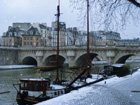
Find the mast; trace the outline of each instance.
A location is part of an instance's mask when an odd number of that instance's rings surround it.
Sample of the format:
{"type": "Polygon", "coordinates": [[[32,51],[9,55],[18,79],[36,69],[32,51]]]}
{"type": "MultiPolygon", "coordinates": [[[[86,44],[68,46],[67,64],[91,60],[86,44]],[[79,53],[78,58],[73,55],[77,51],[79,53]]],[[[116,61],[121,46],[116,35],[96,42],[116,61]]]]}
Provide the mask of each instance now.
{"type": "Polygon", "coordinates": [[[56,80],[56,84],[59,84],[59,24],[60,10],[60,0],[58,0],[57,13],[57,73],[56,80]]]}
{"type": "MultiPolygon", "coordinates": [[[[89,62],[90,64],[89,59],[89,0],[87,0],[87,69],[90,65],[89,62]]],[[[88,68],[87,75],[91,74],[89,72],[89,70],[88,68]]]]}

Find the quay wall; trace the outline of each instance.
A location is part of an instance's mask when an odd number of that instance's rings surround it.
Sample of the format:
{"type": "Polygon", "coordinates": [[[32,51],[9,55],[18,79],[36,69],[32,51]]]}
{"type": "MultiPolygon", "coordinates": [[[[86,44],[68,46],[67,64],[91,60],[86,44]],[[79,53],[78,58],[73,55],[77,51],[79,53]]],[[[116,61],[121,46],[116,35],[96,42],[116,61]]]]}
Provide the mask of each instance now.
{"type": "Polygon", "coordinates": [[[0,50],[0,65],[15,65],[19,64],[18,57],[18,50],[16,49],[3,49],[5,50],[0,50]]]}

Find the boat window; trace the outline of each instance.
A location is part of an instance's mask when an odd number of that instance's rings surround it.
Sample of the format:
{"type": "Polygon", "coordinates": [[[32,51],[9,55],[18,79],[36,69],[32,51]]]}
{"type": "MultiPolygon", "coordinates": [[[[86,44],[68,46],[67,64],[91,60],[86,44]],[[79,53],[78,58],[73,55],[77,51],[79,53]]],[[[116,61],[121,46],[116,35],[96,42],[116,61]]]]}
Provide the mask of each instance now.
{"type": "Polygon", "coordinates": [[[63,94],[63,91],[61,91],[61,94],[63,94]]]}
{"type": "Polygon", "coordinates": [[[45,88],[45,82],[42,82],[42,87],[45,88]]]}
{"type": "Polygon", "coordinates": [[[43,90],[45,87],[45,82],[40,82],[39,85],[40,83],[39,90],[43,90]]]}
{"type": "Polygon", "coordinates": [[[24,82],[21,82],[21,88],[24,88],[24,82]]]}
{"type": "Polygon", "coordinates": [[[27,83],[29,84],[29,88],[28,86],[29,90],[32,90],[32,82],[27,83]]]}
{"type": "Polygon", "coordinates": [[[55,95],[57,95],[57,92],[54,92],[55,95]]]}
{"type": "Polygon", "coordinates": [[[38,82],[33,82],[33,88],[34,90],[38,90],[38,82]]]}
{"type": "Polygon", "coordinates": [[[27,81],[24,83],[25,87],[23,88],[27,89],[27,81]]]}
{"type": "Polygon", "coordinates": [[[46,87],[49,88],[50,87],[49,82],[46,82],[46,87]]]}
{"type": "Polygon", "coordinates": [[[58,92],[58,96],[60,94],[59,90],[58,92]]]}
{"type": "Polygon", "coordinates": [[[40,86],[39,85],[39,90],[42,90],[42,82],[39,82],[40,86]]]}

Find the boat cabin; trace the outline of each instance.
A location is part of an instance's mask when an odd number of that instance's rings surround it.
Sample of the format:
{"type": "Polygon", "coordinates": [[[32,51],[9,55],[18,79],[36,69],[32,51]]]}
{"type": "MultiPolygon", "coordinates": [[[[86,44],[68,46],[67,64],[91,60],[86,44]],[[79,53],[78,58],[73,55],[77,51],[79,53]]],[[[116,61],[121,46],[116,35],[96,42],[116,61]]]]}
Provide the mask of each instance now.
{"type": "Polygon", "coordinates": [[[21,79],[20,82],[20,87],[19,88],[22,92],[22,90],[25,91],[30,91],[35,92],[42,91],[43,92],[43,96],[46,96],[46,90],[49,90],[51,88],[50,85],[50,80],[48,79],[21,79]]]}
{"type": "Polygon", "coordinates": [[[21,79],[20,82],[20,90],[26,90],[37,91],[41,91],[45,89],[46,90],[50,88],[50,80],[42,79],[21,79]]]}

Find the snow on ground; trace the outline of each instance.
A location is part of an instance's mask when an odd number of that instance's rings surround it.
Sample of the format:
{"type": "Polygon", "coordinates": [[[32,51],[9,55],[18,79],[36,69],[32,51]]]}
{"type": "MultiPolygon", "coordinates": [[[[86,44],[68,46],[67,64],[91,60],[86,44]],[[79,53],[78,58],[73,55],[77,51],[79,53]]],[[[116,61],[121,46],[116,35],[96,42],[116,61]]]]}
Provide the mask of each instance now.
{"type": "Polygon", "coordinates": [[[53,88],[51,89],[62,89],[66,87],[59,85],[51,85],[53,84],[49,85],[53,88]]]}
{"type": "Polygon", "coordinates": [[[140,99],[139,101],[140,93],[138,92],[131,92],[135,90],[140,91],[140,68],[138,71],[134,73],[134,74],[119,78],[118,77],[114,77],[100,82],[95,84],[89,85],[91,86],[84,87],[80,89],[72,91],[69,93],[52,99],[42,102],[36,105],[140,105],[140,99]],[[106,80],[106,85],[105,83],[106,80]]]}
{"type": "Polygon", "coordinates": [[[0,69],[13,69],[22,68],[26,68],[35,67],[35,65],[6,65],[4,66],[0,66],[0,69]]]}

